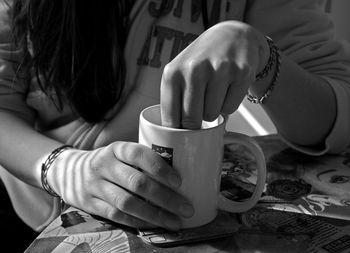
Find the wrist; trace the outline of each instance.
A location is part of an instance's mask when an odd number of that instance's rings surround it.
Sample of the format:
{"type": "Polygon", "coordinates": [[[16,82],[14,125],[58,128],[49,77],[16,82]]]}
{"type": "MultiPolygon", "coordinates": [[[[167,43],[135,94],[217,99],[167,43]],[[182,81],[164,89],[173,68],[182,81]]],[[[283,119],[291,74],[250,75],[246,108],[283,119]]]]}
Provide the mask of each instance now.
{"type": "Polygon", "coordinates": [[[269,37],[267,37],[259,33],[258,38],[258,42],[259,46],[258,49],[259,63],[257,67],[256,74],[256,79],[262,79],[262,77],[259,77],[259,74],[261,74],[269,63],[269,62],[271,55],[271,48],[269,40],[269,37]]]}
{"type": "Polygon", "coordinates": [[[268,88],[268,87],[273,75],[270,70],[267,74],[266,69],[270,67],[269,65],[269,61],[271,57],[271,54],[270,45],[268,41],[267,37],[264,36],[260,34],[260,36],[258,36],[259,46],[258,50],[259,60],[260,58],[259,63],[257,67],[256,76],[255,82],[251,84],[249,88],[249,93],[253,95],[253,96],[260,97],[268,88]]]}
{"type": "MultiPolygon", "coordinates": [[[[268,89],[270,85],[274,75],[274,71],[269,71],[269,72],[264,78],[260,79],[256,79],[250,86],[248,92],[249,90],[249,94],[253,95],[255,97],[262,97],[268,89]]],[[[276,63],[274,63],[272,67],[275,68],[276,63]]]]}
{"type": "Polygon", "coordinates": [[[269,55],[268,60],[264,67],[256,76],[256,80],[249,88],[248,92],[247,99],[251,102],[259,104],[263,103],[266,98],[270,96],[270,94],[274,88],[278,79],[280,71],[281,62],[281,58],[280,53],[278,47],[274,43],[272,39],[266,36],[266,42],[268,43],[269,49],[270,54],[269,55]]]}
{"type": "Polygon", "coordinates": [[[52,180],[56,177],[52,177],[52,172],[53,170],[57,170],[57,165],[62,158],[64,152],[68,152],[68,149],[71,149],[72,147],[68,145],[64,145],[55,149],[48,155],[46,159],[41,165],[41,181],[42,187],[46,192],[52,196],[56,197],[60,197],[58,193],[57,192],[56,187],[53,187],[55,180],[52,180]],[[51,180],[48,179],[50,178],[51,180]]]}

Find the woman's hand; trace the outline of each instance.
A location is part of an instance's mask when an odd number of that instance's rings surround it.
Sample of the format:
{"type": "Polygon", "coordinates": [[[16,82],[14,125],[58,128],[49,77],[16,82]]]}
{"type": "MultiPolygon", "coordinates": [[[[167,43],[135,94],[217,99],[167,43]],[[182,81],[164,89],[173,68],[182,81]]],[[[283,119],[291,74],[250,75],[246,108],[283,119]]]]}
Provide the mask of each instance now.
{"type": "Polygon", "coordinates": [[[228,21],[217,24],[206,31],[200,36],[169,63],[165,66],[162,78],[161,87],[161,102],[162,124],[170,127],[195,129],[200,128],[202,120],[212,121],[218,117],[220,113],[226,114],[230,114],[236,110],[239,106],[251,85],[254,83],[256,74],[260,72],[264,67],[268,60],[269,54],[269,48],[264,36],[248,25],[237,21],[228,21]]]}
{"type": "Polygon", "coordinates": [[[88,212],[128,226],[137,227],[147,227],[158,226],[177,231],[181,226],[179,216],[188,217],[193,216],[193,208],[182,196],[174,191],[182,184],[179,175],[157,154],[146,146],[140,144],[127,142],[116,142],[93,151],[67,150],[57,158],[48,172],[48,181],[51,186],[62,198],[68,204],[88,212]]]}

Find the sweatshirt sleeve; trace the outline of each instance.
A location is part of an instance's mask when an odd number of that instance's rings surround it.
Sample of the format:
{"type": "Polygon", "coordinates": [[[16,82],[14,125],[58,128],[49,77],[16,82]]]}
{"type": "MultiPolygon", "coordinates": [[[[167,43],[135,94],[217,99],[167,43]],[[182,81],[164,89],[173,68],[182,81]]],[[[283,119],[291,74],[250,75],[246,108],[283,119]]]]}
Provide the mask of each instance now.
{"type": "Polygon", "coordinates": [[[295,145],[282,136],[281,136],[289,145],[298,150],[313,155],[321,155],[327,153],[337,153],[343,150],[350,142],[350,47],[347,41],[338,41],[334,40],[334,25],[330,15],[325,12],[325,8],[326,0],[252,0],[248,2],[248,10],[245,17],[246,22],[273,39],[284,54],[297,63],[304,69],[313,75],[326,79],[333,89],[337,102],[337,113],[335,122],[324,143],[321,148],[317,147],[303,147],[295,145]]]}
{"type": "Polygon", "coordinates": [[[7,1],[0,0],[0,111],[5,111],[16,115],[28,122],[32,123],[34,122],[35,112],[27,105],[25,100],[27,91],[25,77],[20,68],[23,58],[23,54],[21,50],[16,49],[13,43],[13,39],[10,26],[10,8],[9,4],[5,3],[7,1]]]}

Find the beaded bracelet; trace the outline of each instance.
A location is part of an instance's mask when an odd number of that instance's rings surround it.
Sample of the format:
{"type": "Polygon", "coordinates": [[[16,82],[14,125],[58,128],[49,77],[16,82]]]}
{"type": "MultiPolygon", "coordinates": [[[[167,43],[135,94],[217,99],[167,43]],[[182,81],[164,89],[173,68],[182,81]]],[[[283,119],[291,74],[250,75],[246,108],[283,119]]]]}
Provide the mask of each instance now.
{"type": "Polygon", "coordinates": [[[264,68],[256,77],[256,81],[266,77],[272,69],[276,62],[276,69],[270,85],[265,93],[260,97],[256,97],[249,93],[249,91],[248,90],[247,99],[251,102],[257,104],[262,104],[267,97],[269,97],[276,84],[277,81],[280,73],[281,62],[281,58],[280,53],[278,48],[274,43],[272,39],[266,36],[267,41],[270,49],[270,55],[268,61],[268,62],[264,68]]]}
{"type": "Polygon", "coordinates": [[[47,178],[47,173],[49,169],[54,161],[63,151],[67,149],[72,148],[72,146],[68,145],[63,145],[53,150],[41,167],[41,181],[43,189],[49,194],[54,197],[60,197],[50,186],[48,183],[47,178]]]}

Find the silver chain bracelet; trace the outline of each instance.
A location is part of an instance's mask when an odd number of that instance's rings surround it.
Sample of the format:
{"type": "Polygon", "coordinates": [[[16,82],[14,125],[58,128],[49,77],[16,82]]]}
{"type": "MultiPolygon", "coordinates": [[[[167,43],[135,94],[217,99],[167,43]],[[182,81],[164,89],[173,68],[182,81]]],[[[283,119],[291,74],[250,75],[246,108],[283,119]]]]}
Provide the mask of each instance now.
{"type": "Polygon", "coordinates": [[[275,72],[270,85],[264,94],[260,97],[256,97],[249,93],[249,91],[248,90],[247,99],[251,102],[257,104],[262,104],[267,97],[269,97],[277,82],[280,72],[281,63],[281,59],[280,52],[278,48],[274,43],[272,39],[266,36],[267,41],[270,49],[270,55],[268,61],[268,62],[264,68],[256,77],[256,81],[266,77],[272,69],[275,64],[276,64],[275,72]]]}
{"type": "Polygon", "coordinates": [[[47,178],[47,173],[49,169],[54,161],[63,151],[67,149],[72,148],[72,146],[68,145],[64,145],[60,147],[59,147],[52,151],[50,155],[47,157],[46,161],[42,164],[41,169],[41,181],[43,189],[49,194],[54,197],[56,197],[60,198],[60,196],[52,189],[48,183],[47,178]]]}

